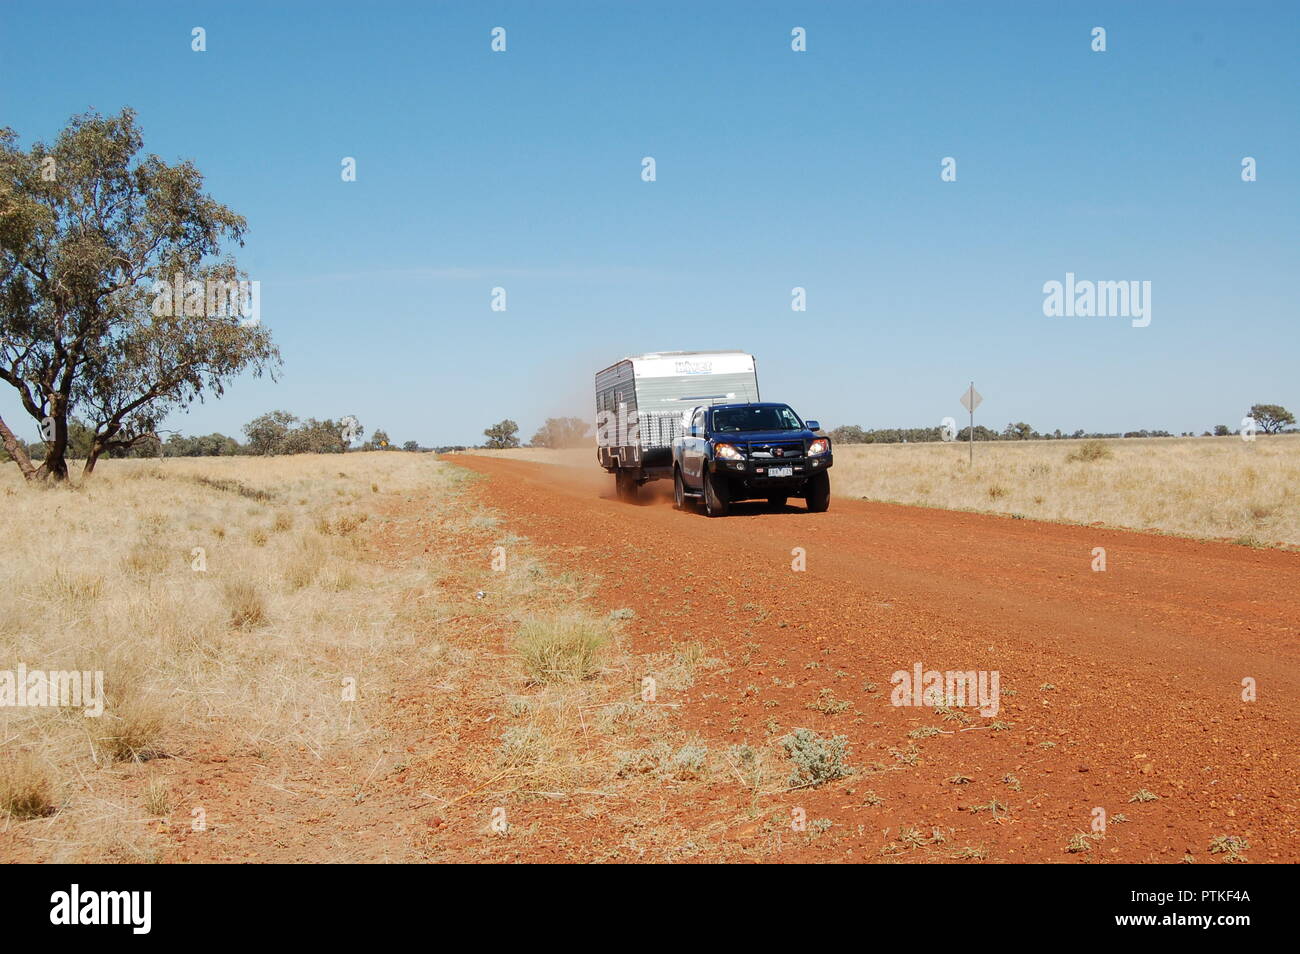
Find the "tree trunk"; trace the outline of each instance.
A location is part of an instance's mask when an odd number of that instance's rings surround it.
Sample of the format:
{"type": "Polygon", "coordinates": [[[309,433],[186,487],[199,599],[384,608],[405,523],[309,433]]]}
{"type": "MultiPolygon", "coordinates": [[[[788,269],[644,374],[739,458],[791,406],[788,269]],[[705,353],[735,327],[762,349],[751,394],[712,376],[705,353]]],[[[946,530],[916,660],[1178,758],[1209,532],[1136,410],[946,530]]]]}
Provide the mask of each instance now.
{"type": "Polygon", "coordinates": [[[57,481],[65,481],[68,477],[68,469],[66,461],[68,438],[67,402],[63,395],[56,393],[51,393],[49,403],[49,416],[54,425],[54,432],[52,441],[47,442],[47,450],[45,458],[38,472],[38,476],[51,476],[57,481]]]}
{"type": "Polygon", "coordinates": [[[25,447],[16,437],[0,416],[0,440],[6,450],[18,465],[25,479],[31,481],[36,477],[37,471],[30,458],[25,447]]]}

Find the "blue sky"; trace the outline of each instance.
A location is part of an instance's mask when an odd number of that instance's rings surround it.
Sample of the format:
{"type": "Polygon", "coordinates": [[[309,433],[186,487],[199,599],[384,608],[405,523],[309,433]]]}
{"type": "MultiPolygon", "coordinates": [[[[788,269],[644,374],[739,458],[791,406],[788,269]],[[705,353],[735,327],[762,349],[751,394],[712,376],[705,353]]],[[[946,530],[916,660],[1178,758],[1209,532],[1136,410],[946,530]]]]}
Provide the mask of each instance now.
{"type": "MultiPolygon", "coordinates": [[[[26,142],[51,139],[74,112],[136,108],[149,152],[196,161],[212,195],[249,219],[240,263],[262,286],[262,315],[286,358],[280,381],[240,379],[226,395],[168,423],[189,433],[230,432],[271,407],[318,418],[352,413],[400,441],[477,443],[485,426],[511,416],[527,439],[546,416],[591,415],[591,374],[627,352],[740,347],[757,355],[764,399],[786,401],[827,425],[922,426],[963,415],[957,399],[972,378],[985,398],[976,420],[996,428],[1021,419],[1043,430],[1202,429],[1236,423],[1257,400],[1300,408],[1300,333],[1297,329],[1300,121],[1300,3],[142,3],[6,2],[0,18],[0,119],[26,142]],[[1151,281],[1152,323],[1143,329],[1117,318],[1045,318],[1042,285],[1070,272],[1082,279],[1151,281]],[[1241,157],[1256,157],[1259,181],[1241,182],[1241,157]],[[489,310],[492,287],[507,289],[508,312],[489,310]],[[507,53],[489,50],[494,26],[507,28],[507,53]],[[357,158],[357,182],[340,181],[342,157],[357,158]],[[808,311],[791,312],[792,287],[807,288],[808,311]],[[807,29],[807,53],[789,49],[794,26],[807,29]],[[956,158],[957,182],[940,182],[940,161],[956,158]],[[656,158],[657,182],[641,181],[641,157],[656,158]],[[1107,29],[1107,52],[1090,50],[1092,27],[1107,29]],[[207,30],[207,52],[190,50],[192,27],[207,30]]],[[[0,393],[0,413],[30,439],[36,433],[10,393],[0,393]]]]}

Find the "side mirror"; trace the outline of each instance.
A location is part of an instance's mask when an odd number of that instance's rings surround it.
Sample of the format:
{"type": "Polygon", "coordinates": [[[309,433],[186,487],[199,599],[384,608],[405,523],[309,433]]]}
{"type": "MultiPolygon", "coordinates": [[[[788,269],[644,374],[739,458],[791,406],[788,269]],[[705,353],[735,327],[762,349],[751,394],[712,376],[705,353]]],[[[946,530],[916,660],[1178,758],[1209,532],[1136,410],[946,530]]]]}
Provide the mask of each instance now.
{"type": "Polygon", "coordinates": [[[816,431],[820,430],[820,425],[818,421],[812,420],[806,420],[805,423],[808,429],[812,431],[816,431]]]}

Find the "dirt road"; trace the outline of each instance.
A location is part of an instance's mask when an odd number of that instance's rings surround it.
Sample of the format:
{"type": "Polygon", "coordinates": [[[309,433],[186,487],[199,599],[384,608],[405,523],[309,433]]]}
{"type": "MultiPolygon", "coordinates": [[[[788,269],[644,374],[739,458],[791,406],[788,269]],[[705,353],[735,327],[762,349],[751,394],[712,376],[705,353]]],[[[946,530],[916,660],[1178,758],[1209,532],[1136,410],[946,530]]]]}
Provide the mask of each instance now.
{"type": "MultiPolygon", "coordinates": [[[[753,504],[720,521],[675,510],[662,492],[637,507],[614,500],[612,479],[598,471],[463,454],[454,461],[489,478],[476,493],[508,516],[512,529],[547,547],[553,563],[599,574],[607,608],[631,607],[636,652],[658,651],[690,638],[724,663],[682,696],[679,718],[714,745],[769,739],[800,725],[848,738],[855,777],[776,798],[809,819],[829,818],[837,855],[858,859],[943,860],[966,850],[1000,861],[1221,861],[1229,853],[1209,851],[1212,840],[1225,835],[1248,841],[1250,861],[1300,861],[1300,744],[1300,554],[1161,536],[837,499],[826,514],[807,514],[798,501],[779,514],[753,504]],[[919,665],[925,670],[997,671],[1001,709],[994,715],[891,705],[892,675],[919,665]],[[1094,832],[1101,811],[1108,822],[1104,837],[1077,838],[1094,832]],[[1253,680],[1257,700],[1243,701],[1243,680],[1253,680]],[[1106,569],[1094,570],[1101,547],[1106,569]]],[[[743,844],[760,833],[742,828],[722,835],[743,844]]]]}

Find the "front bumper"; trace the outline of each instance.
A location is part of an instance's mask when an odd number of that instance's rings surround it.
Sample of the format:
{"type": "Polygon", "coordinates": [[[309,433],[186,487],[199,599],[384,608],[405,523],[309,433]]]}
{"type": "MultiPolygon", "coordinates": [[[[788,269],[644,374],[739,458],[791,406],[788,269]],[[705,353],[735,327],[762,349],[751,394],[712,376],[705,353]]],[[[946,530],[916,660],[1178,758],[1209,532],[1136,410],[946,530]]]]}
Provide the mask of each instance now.
{"type": "Polygon", "coordinates": [[[833,464],[833,452],[815,457],[803,457],[784,460],[773,458],[749,459],[736,461],[716,459],[709,461],[709,471],[716,476],[724,477],[733,489],[733,497],[740,495],[734,492],[739,489],[758,497],[766,496],[776,493],[794,493],[801,491],[809,478],[829,469],[833,464]],[[771,477],[770,472],[773,467],[788,467],[792,470],[789,476],[771,477]]]}

